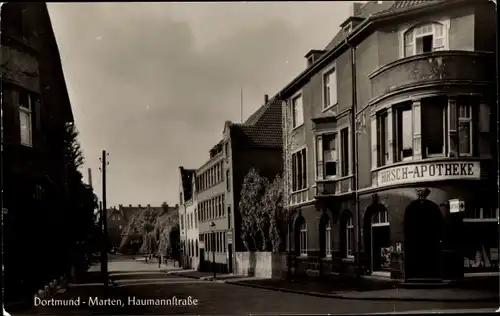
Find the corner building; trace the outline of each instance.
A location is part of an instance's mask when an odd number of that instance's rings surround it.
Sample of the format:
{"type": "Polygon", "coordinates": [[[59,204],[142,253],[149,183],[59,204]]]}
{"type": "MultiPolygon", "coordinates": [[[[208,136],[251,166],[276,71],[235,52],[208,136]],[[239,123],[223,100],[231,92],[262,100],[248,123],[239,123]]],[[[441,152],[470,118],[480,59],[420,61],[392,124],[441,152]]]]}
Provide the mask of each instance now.
{"type": "Polygon", "coordinates": [[[496,16],[494,4],[486,1],[436,0],[432,1],[371,1],[365,4],[354,4],[352,15],[341,25],[342,29],[325,50],[313,50],[308,55],[308,68],[280,92],[286,109],[285,140],[288,160],[289,194],[286,205],[295,210],[289,238],[290,249],[294,254],[292,264],[295,273],[318,274],[326,275],[333,272],[345,274],[370,274],[409,282],[451,280],[466,277],[498,274],[498,216],[496,172],[496,127],[495,30],[496,16]]]}

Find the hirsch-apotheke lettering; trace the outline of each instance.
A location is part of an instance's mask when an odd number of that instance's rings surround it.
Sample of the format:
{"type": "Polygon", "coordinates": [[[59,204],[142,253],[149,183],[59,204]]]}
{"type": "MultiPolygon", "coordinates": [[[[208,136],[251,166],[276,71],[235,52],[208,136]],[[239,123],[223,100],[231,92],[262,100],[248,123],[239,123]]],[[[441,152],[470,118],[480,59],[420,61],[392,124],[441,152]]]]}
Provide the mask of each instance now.
{"type": "Polygon", "coordinates": [[[460,162],[450,162],[428,163],[424,163],[407,165],[394,167],[379,171],[377,175],[378,186],[384,186],[417,182],[440,181],[458,179],[480,179],[480,162],[475,162],[464,161],[460,162]]]}

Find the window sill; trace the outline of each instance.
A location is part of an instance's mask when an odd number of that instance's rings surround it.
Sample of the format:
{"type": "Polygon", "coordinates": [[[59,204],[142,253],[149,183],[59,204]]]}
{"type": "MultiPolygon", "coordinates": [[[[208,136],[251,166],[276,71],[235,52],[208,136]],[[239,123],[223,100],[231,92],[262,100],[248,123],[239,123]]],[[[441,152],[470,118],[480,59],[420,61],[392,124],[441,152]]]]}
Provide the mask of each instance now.
{"type": "Polygon", "coordinates": [[[355,261],[353,255],[352,257],[350,256],[345,258],[344,259],[343,257],[342,262],[349,263],[353,263],[355,261]]]}
{"type": "Polygon", "coordinates": [[[292,194],[296,194],[304,192],[308,190],[307,186],[306,188],[291,192],[289,193],[292,194]]]}
{"type": "Polygon", "coordinates": [[[353,177],[352,173],[351,175],[337,177],[337,176],[329,178],[323,179],[316,179],[316,182],[319,183],[323,183],[335,181],[340,181],[348,179],[353,177]]]}
{"type": "Polygon", "coordinates": [[[329,255],[325,257],[322,257],[321,260],[324,261],[330,262],[332,261],[332,257],[333,256],[329,255]]]}
{"type": "Polygon", "coordinates": [[[332,105],[330,105],[327,107],[322,109],[322,113],[326,112],[330,110],[338,105],[338,102],[332,105]]]}

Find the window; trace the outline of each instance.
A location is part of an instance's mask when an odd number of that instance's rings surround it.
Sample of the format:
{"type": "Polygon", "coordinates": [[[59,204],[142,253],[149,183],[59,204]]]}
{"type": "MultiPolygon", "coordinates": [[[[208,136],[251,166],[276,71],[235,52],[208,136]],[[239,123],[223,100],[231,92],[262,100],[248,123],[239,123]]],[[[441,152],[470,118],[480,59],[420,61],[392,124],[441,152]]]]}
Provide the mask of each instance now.
{"type": "Polygon", "coordinates": [[[404,56],[406,57],[429,52],[445,49],[445,29],[443,24],[437,23],[431,23],[412,28],[404,34],[404,56]]]}
{"type": "Polygon", "coordinates": [[[195,245],[195,256],[198,257],[199,249],[198,244],[198,240],[196,240],[195,245]]]}
{"type": "Polygon", "coordinates": [[[346,254],[347,258],[352,258],[354,253],[353,251],[354,249],[354,229],[353,220],[352,216],[350,216],[347,221],[346,226],[346,254]]]}
{"type": "Polygon", "coordinates": [[[325,134],[317,137],[317,171],[318,179],[326,179],[334,177],[337,175],[337,166],[338,160],[336,148],[336,134],[325,134]]]}
{"type": "Polygon", "coordinates": [[[349,128],[345,128],[341,130],[340,138],[341,137],[340,141],[341,159],[341,176],[348,176],[349,174],[349,128]]]}
{"type": "Polygon", "coordinates": [[[378,152],[377,161],[377,166],[383,166],[387,163],[389,156],[389,143],[388,124],[389,124],[388,117],[388,113],[385,111],[383,111],[377,115],[377,139],[378,137],[377,144],[377,154],[378,152]]]}
{"type": "Polygon", "coordinates": [[[335,68],[333,68],[333,69],[324,74],[323,81],[324,86],[323,89],[324,98],[323,109],[325,109],[329,108],[334,105],[337,104],[337,78],[335,68]]]}
{"type": "Polygon", "coordinates": [[[190,215],[190,223],[191,221],[190,227],[193,228],[194,226],[194,215],[192,212],[190,215]]]}
{"type": "Polygon", "coordinates": [[[458,104],[458,126],[459,148],[459,155],[472,155],[472,109],[471,105],[465,104],[458,104]]]}
{"type": "Polygon", "coordinates": [[[225,145],[225,153],[226,157],[229,157],[229,142],[226,142],[225,145]]]}
{"type": "Polygon", "coordinates": [[[326,257],[330,258],[332,254],[331,234],[331,222],[328,218],[328,220],[325,227],[325,257],[326,257]]]}
{"type": "Polygon", "coordinates": [[[397,131],[396,135],[397,141],[397,157],[398,161],[404,161],[411,160],[413,156],[413,121],[412,108],[411,103],[407,105],[401,106],[396,109],[397,117],[397,131]]]}
{"type": "Polygon", "coordinates": [[[231,215],[231,207],[229,206],[227,207],[228,221],[228,228],[231,229],[232,227],[232,225],[231,220],[232,222],[231,215]]]}
{"type": "Polygon", "coordinates": [[[307,172],[306,174],[307,164],[306,149],[304,148],[293,154],[292,155],[292,191],[294,192],[308,188],[307,187],[307,172]]]}
{"type": "Polygon", "coordinates": [[[194,217],[194,223],[196,229],[198,226],[198,212],[196,208],[194,211],[194,215],[195,219],[194,217]]]}
{"type": "Polygon", "coordinates": [[[121,231],[123,228],[123,227],[124,226],[120,225],[118,226],[121,231]]]}
{"type": "Polygon", "coordinates": [[[446,136],[445,127],[445,110],[447,102],[447,97],[433,97],[431,98],[426,98],[421,100],[422,122],[425,122],[425,128],[422,129],[422,141],[425,157],[441,156],[445,154],[445,140],[446,136]]]}
{"type": "Polygon", "coordinates": [[[225,196],[223,195],[222,194],[221,199],[222,199],[221,204],[222,211],[220,212],[222,212],[222,216],[225,216],[225,196]]]}
{"type": "Polygon", "coordinates": [[[487,208],[479,207],[471,207],[466,210],[465,215],[464,222],[497,222],[499,218],[499,210],[498,208],[486,207],[487,208]]]}
{"type": "Polygon", "coordinates": [[[227,190],[229,193],[231,188],[230,181],[230,171],[228,168],[226,171],[226,178],[227,190]]]}
{"type": "Polygon", "coordinates": [[[372,218],[372,227],[383,226],[388,226],[389,224],[389,219],[388,212],[387,210],[383,210],[375,213],[372,218]]]}
{"type": "Polygon", "coordinates": [[[292,122],[292,127],[294,128],[300,126],[304,123],[303,110],[302,96],[300,95],[292,99],[292,115],[293,113],[292,122]]]}
{"type": "Polygon", "coordinates": [[[19,106],[20,128],[20,132],[21,144],[27,146],[32,147],[32,121],[33,99],[31,95],[24,91],[18,93],[19,99],[19,106]]]}
{"type": "Polygon", "coordinates": [[[300,227],[299,237],[300,243],[300,255],[303,256],[307,256],[307,225],[304,220],[301,224],[300,227]]]}
{"type": "Polygon", "coordinates": [[[181,230],[184,230],[184,215],[181,215],[180,218],[180,222],[181,230]]]}

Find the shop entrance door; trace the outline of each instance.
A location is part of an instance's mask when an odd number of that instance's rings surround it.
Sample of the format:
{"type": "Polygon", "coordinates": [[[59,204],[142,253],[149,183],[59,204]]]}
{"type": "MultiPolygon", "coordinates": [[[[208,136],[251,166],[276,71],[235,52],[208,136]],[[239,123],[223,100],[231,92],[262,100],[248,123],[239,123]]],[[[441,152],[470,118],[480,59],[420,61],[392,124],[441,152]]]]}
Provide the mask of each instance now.
{"type": "Polygon", "coordinates": [[[390,238],[390,224],[387,210],[383,209],[373,214],[371,225],[371,271],[376,272],[390,272],[390,267],[391,263],[390,258],[390,247],[391,243],[390,238]]]}
{"type": "Polygon", "coordinates": [[[411,203],[407,208],[405,212],[404,226],[405,232],[405,273],[407,279],[438,279],[440,276],[440,265],[442,217],[439,207],[431,201],[425,200],[419,200],[411,203]]]}

